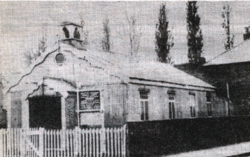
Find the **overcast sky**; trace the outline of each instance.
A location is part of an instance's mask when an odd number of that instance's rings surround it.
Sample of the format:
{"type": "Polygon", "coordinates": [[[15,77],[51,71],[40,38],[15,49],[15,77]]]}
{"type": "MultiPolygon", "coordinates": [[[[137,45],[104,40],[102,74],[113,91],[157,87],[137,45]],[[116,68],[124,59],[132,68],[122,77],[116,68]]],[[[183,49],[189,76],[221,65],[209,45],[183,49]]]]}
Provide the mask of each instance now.
{"type": "MultiPolygon", "coordinates": [[[[90,45],[89,49],[101,49],[100,43],[102,36],[102,21],[106,16],[110,19],[112,51],[119,53],[129,53],[129,41],[126,30],[127,22],[125,16],[126,11],[130,15],[135,14],[142,32],[141,45],[139,52],[140,59],[156,59],[156,54],[154,50],[155,46],[155,25],[157,21],[159,9],[160,5],[164,3],[168,11],[169,28],[174,36],[174,46],[171,50],[171,55],[175,63],[182,63],[187,62],[187,43],[186,36],[187,32],[186,25],[186,2],[132,2],[67,2],[23,2],[0,2],[0,27],[1,31],[0,52],[1,70],[12,69],[12,71],[22,71],[25,67],[23,53],[28,50],[37,48],[38,41],[41,37],[43,32],[46,32],[48,39],[48,46],[53,45],[57,39],[56,35],[60,33],[61,29],[58,25],[64,21],[70,21],[80,23],[79,13],[81,13],[85,21],[85,28],[89,33],[89,41],[90,45]]],[[[199,7],[198,12],[201,18],[201,27],[203,32],[204,40],[203,55],[208,61],[224,51],[223,38],[225,38],[225,32],[220,25],[224,21],[221,17],[222,8],[224,4],[228,4],[232,7],[231,18],[231,31],[235,36],[235,46],[243,41],[244,28],[250,24],[250,2],[203,2],[196,3],[199,7]]]]}

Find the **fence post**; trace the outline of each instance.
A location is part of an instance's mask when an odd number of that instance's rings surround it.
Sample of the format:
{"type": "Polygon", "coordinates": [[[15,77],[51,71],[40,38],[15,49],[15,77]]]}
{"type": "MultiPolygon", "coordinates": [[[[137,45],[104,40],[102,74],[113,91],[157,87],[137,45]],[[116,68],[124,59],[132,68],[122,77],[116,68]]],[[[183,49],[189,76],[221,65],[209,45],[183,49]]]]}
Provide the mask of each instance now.
{"type": "Polygon", "coordinates": [[[80,136],[79,138],[80,128],[78,127],[77,126],[74,130],[74,156],[77,156],[79,152],[79,148],[80,144],[79,145],[79,140],[80,136]]]}
{"type": "Polygon", "coordinates": [[[127,124],[125,124],[124,127],[124,134],[125,142],[124,140],[125,150],[125,157],[128,156],[130,156],[129,146],[130,140],[129,142],[130,139],[129,134],[129,130],[127,124]]]}
{"type": "Polygon", "coordinates": [[[100,133],[101,137],[101,155],[102,157],[106,156],[106,136],[105,129],[103,126],[101,129],[101,135],[100,133]]]}
{"type": "MultiPolygon", "coordinates": [[[[66,143],[65,139],[66,133],[66,129],[62,129],[61,134],[61,149],[64,151],[65,151],[65,141],[66,143]]],[[[65,153],[66,152],[64,152],[64,153],[65,153]]]]}
{"type": "Polygon", "coordinates": [[[23,128],[25,129],[20,129],[20,138],[21,136],[20,143],[22,144],[21,147],[21,156],[25,156],[26,150],[25,151],[26,145],[26,140],[25,139],[27,138],[26,135],[27,128],[23,128]]]}
{"type": "Polygon", "coordinates": [[[40,157],[43,157],[44,147],[44,136],[43,138],[44,132],[44,128],[39,128],[39,153],[40,157]]]}

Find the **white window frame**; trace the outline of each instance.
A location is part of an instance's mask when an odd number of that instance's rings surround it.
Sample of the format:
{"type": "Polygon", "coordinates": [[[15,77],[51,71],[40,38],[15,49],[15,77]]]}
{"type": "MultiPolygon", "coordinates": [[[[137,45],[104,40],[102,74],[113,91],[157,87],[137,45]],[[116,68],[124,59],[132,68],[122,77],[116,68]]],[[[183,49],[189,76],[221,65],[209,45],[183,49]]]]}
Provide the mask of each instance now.
{"type": "Polygon", "coordinates": [[[139,104],[141,109],[139,110],[141,110],[140,117],[141,121],[144,121],[149,120],[149,90],[139,90],[140,98],[139,104]]]}
{"type": "Polygon", "coordinates": [[[169,119],[175,119],[176,118],[175,109],[175,94],[171,94],[173,93],[169,94],[168,95],[168,100],[169,114],[169,119]]]}
{"type": "Polygon", "coordinates": [[[191,92],[189,94],[189,100],[190,112],[190,116],[191,118],[195,118],[197,113],[196,112],[196,100],[195,93],[191,92]]]}
{"type": "Polygon", "coordinates": [[[209,117],[212,117],[212,105],[211,100],[212,98],[211,93],[207,93],[206,95],[207,105],[207,112],[209,117]]]}

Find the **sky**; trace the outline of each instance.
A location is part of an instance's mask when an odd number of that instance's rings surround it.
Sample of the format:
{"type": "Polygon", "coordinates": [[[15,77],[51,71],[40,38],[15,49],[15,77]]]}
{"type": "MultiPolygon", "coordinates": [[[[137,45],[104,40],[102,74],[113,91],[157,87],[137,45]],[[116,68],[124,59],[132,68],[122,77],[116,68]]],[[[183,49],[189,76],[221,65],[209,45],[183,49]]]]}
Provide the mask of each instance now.
{"type": "MultiPolygon", "coordinates": [[[[80,23],[80,14],[85,21],[84,30],[90,32],[88,37],[89,43],[88,49],[101,50],[101,40],[103,36],[102,23],[105,17],[108,17],[110,21],[111,37],[111,50],[116,53],[120,53],[129,54],[128,24],[126,20],[126,15],[131,16],[134,14],[137,19],[138,26],[142,34],[140,41],[140,47],[138,56],[142,60],[156,60],[155,43],[155,25],[157,21],[159,10],[161,4],[166,4],[168,21],[169,21],[169,28],[174,38],[174,46],[170,51],[174,64],[184,63],[188,61],[187,56],[188,51],[187,44],[186,11],[186,1],[170,1],[166,2],[156,1],[139,1],[135,2],[131,1],[126,2],[98,1],[91,1],[87,2],[83,1],[47,2],[20,2],[10,2],[2,1],[0,4],[0,29],[1,33],[0,44],[0,71],[5,75],[14,72],[21,72],[28,66],[25,62],[24,53],[30,50],[36,50],[38,46],[38,40],[46,33],[48,41],[47,46],[52,47],[58,39],[57,34],[63,33],[59,24],[64,21],[70,21],[80,23]]],[[[199,6],[198,13],[201,18],[201,27],[203,34],[204,41],[203,54],[206,60],[210,60],[224,51],[224,45],[225,31],[221,26],[223,20],[221,16],[222,9],[224,4],[228,4],[232,7],[231,16],[231,31],[235,36],[235,46],[243,41],[244,28],[250,24],[250,1],[232,1],[228,2],[224,1],[217,2],[213,1],[200,1],[196,4],[199,6]]]]}

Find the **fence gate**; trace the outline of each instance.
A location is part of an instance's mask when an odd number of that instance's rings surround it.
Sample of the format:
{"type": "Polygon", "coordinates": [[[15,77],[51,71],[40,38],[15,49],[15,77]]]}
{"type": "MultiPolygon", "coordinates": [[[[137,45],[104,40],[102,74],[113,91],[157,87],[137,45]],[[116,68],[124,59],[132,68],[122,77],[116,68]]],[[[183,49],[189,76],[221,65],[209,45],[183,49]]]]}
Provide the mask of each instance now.
{"type": "Polygon", "coordinates": [[[43,157],[43,129],[33,129],[25,130],[18,128],[10,128],[6,129],[1,129],[0,132],[0,156],[3,157],[43,157]]]}
{"type": "Polygon", "coordinates": [[[38,129],[31,129],[25,132],[24,136],[24,140],[25,144],[24,143],[25,149],[25,156],[34,157],[43,157],[43,135],[44,129],[42,128],[38,129]]]}

